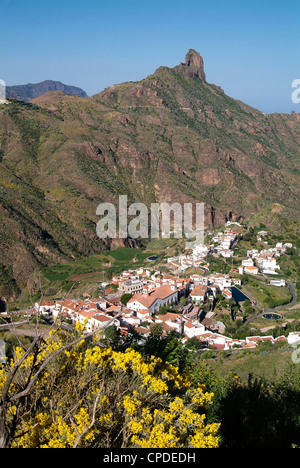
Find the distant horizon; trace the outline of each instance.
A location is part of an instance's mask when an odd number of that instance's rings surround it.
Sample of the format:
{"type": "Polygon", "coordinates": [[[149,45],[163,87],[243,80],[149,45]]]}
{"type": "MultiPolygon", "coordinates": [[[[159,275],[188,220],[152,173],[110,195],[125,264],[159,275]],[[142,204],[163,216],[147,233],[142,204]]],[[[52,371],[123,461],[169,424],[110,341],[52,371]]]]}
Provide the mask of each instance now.
{"type": "Polygon", "coordinates": [[[241,101],[265,113],[281,113],[300,112],[300,105],[292,102],[292,81],[300,78],[300,3],[296,0],[287,0],[283,5],[281,0],[245,0],[241,3],[237,0],[224,1],[217,0],[212,4],[199,0],[155,0],[141,3],[136,0],[113,0],[109,3],[97,0],[87,0],[84,4],[78,0],[67,0],[47,2],[36,0],[0,0],[0,8],[3,44],[0,77],[9,86],[40,83],[47,80],[56,81],[81,88],[90,96],[94,95],[115,84],[141,80],[152,74],[160,65],[172,68],[182,62],[189,47],[197,50],[203,58],[207,81],[222,87],[227,95],[241,101]]]}
{"type": "MultiPolygon", "coordinates": [[[[86,92],[88,99],[102,92],[106,89],[115,85],[119,84],[137,82],[141,80],[136,80],[124,81],[119,83],[115,83],[110,85],[90,95],[82,86],[75,85],[72,83],[66,83],[58,79],[53,79],[49,78],[51,79],[46,79],[42,81],[37,82],[31,81],[27,83],[21,83],[12,85],[6,83],[6,87],[15,87],[20,86],[35,85],[49,81],[63,84],[63,85],[75,87],[82,90],[82,91],[86,92]]],[[[268,112],[261,109],[250,104],[246,101],[242,101],[245,104],[256,109],[261,112],[267,114],[277,113],[282,114],[290,114],[293,112],[300,113],[300,106],[296,104],[291,105],[293,108],[288,112],[280,111],[276,111],[268,112]]],[[[242,100],[238,99],[234,96],[229,95],[225,92],[230,98],[241,101],[242,100]]],[[[223,89],[221,85],[216,83],[210,83],[206,80],[208,84],[215,84],[223,89]]],[[[54,92],[59,92],[57,91],[51,91],[54,92]]],[[[143,79],[147,77],[141,78],[143,79]]],[[[167,67],[170,68],[172,67],[167,67]]]]}

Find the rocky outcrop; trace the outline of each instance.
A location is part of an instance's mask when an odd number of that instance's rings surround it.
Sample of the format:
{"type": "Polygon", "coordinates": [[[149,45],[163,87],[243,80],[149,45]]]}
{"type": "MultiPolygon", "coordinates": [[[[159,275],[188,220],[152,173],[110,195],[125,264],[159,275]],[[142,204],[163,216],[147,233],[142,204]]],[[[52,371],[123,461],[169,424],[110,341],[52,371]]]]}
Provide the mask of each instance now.
{"type": "Polygon", "coordinates": [[[185,57],[185,63],[182,63],[173,69],[175,69],[185,73],[193,78],[198,78],[204,81],[206,81],[206,76],[204,70],[204,62],[202,57],[198,52],[193,49],[189,49],[189,50],[185,57]]]}

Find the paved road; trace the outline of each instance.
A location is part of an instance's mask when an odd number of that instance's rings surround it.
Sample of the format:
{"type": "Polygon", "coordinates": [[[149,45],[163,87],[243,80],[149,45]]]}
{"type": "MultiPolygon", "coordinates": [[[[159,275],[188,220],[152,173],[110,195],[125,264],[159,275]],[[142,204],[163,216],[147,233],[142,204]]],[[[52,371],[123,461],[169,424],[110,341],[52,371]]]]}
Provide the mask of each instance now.
{"type": "Polygon", "coordinates": [[[297,297],[297,293],[294,284],[289,282],[286,282],[287,285],[290,291],[292,296],[292,300],[289,306],[294,305],[298,303],[297,297]]]}
{"type": "Polygon", "coordinates": [[[35,337],[38,335],[43,336],[43,338],[47,338],[49,333],[49,330],[39,330],[37,334],[37,332],[38,331],[33,328],[23,329],[14,328],[16,329],[13,329],[13,333],[16,335],[31,337],[35,337]]]}
{"type": "Polygon", "coordinates": [[[295,288],[293,284],[289,282],[286,282],[287,287],[288,287],[292,297],[291,301],[287,304],[280,306],[278,306],[272,309],[267,310],[263,313],[271,313],[281,309],[284,307],[289,306],[289,307],[294,305],[297,304],[297,294],[295,288]]]}
{"type": "Polygon", "coordinates": [[[28,320],[24,321],[15,323],[11,322],[13,323],[9,323],[1,324],[0,326],[0,330],[3,329],[12,329],[16,327],[16,326],[20,326],[26,324],[28,324],[28,320]]]}

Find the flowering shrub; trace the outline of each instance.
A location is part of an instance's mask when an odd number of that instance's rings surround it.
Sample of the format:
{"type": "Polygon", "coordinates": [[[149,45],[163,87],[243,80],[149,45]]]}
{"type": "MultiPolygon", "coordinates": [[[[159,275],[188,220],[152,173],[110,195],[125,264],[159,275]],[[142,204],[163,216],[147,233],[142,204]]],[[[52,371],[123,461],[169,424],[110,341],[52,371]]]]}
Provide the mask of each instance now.
{"type": "Polygon", "coordinates": [[[6,426],[12,432],[11,447],[34,448],[103,447],[173,448],[198,447],[218,447],[218,424],[205,424],[205,408],[212,404],[213,394],[206,392],[203,385],[193,386],[193,381],[190,375],[179,373],[178,368],[153,357],[146,361],[136,350],[128,349],[124,352],[116,352],[109,348],[103,348],[96,345],[88,346],[84,340],[80,340],[72,347],[66,347],[66,335],[54,333],[46,341],[24,358],[26,352],[18,347],[15,351],[15,359],[0,371],[0,392],[4,390],[7,377],[17,362],[21,363],[10,384],[7,400],[2,402],[8,409],[6,413],[6,426]],[[23,390],[33,378],[34,382],[28,393],[23,390]]]}

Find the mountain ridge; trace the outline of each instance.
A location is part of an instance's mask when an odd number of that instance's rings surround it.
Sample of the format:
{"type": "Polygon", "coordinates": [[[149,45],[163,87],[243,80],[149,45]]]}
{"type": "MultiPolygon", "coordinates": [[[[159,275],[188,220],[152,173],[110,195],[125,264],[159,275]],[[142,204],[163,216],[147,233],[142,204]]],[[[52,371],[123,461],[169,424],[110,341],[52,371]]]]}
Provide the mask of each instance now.
{"type": "Polygon", "coordinates": [[[114,85],[95,95],[84,99],[55,93],[28,103],[13,102],[0,108],[0,240],[2,276],[10,285],[12,291],[24,288],[30,275],[39,267],[101,252],[104,248],[115,247],[124,243],[119,238],[106,245],[96,236],[96,209],[99,203],[106,201],[117,204],[119,194],[128,195],[128,202],[143,202],[148,206],[154,202],[204,202],[206,227],[217,227],[229,220],[243,220],[279,202],[284,220],[299,220],[300,176],[300,126],[299,115],[275,114],[268,115],[226,95],[219,86],[206,82],[202,57],[190,49],[184,62],[174,68],[160,67],[151,75],[140,81],[114,85]]]}
{"type": "Polygon", "coordinates": [[[67,94],[87,98],[88,96],[85,91],[80,88],[70,85],[63,84],[60,81],[46,80],[39,83],[29,83],[25,85],[21,85],[9,86],[6,87],[6,95],[8,99],[15,99],[23,101],[28,102],[45,94],[52,91],[61,91],[67,94]]]}

